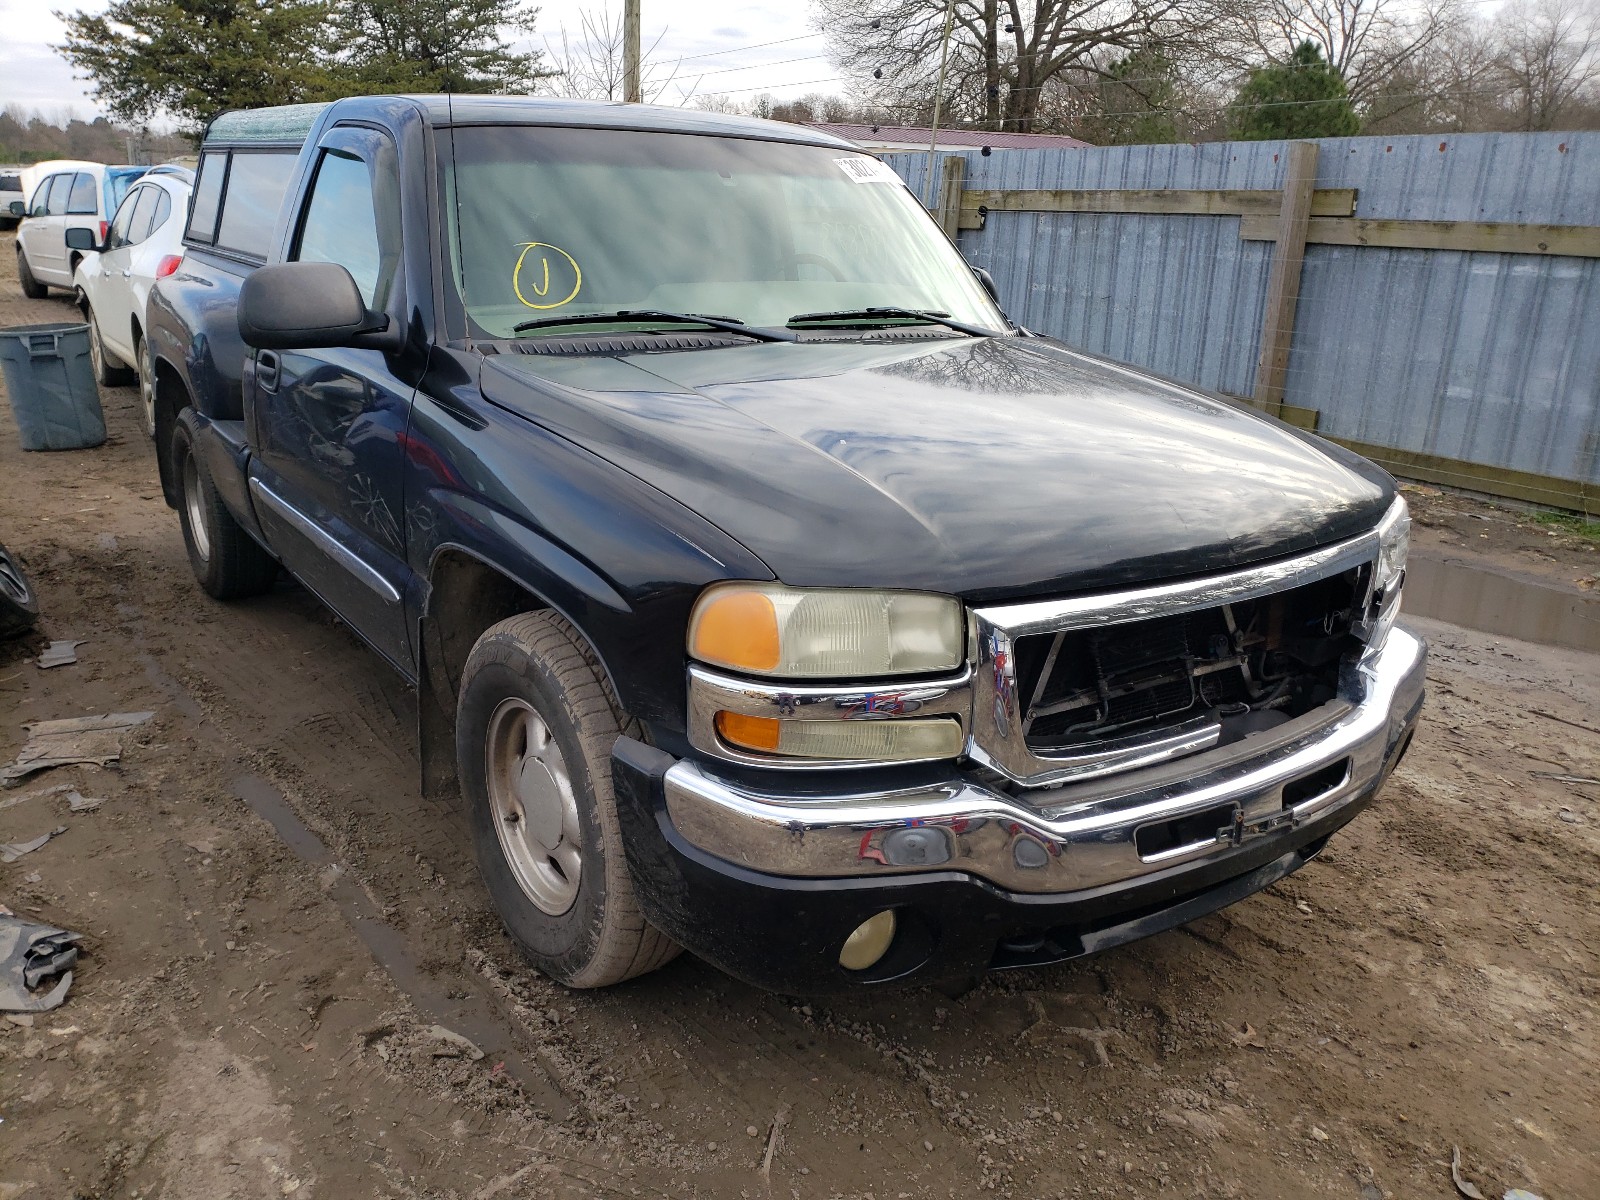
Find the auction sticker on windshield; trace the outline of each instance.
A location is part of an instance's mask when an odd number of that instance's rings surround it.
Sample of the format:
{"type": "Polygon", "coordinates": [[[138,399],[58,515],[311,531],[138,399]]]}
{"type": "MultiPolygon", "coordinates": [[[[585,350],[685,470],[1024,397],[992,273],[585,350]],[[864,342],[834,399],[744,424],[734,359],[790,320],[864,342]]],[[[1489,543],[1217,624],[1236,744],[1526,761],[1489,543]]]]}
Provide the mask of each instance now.
{"type": "Polygon", "coordinates": [[[893,170],[879,160],[865,157],[835,159],[836,163],[847,176],[855,183],[900,183],[900,178],[893,170]]]}

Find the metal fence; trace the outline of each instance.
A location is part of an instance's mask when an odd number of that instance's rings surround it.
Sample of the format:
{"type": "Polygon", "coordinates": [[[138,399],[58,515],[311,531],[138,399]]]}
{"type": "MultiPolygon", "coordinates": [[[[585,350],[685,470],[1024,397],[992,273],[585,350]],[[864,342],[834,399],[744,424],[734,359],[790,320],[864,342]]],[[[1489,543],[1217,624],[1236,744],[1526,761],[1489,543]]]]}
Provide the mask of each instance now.
{"type": "MultiPolygon", "coordinates": [[[[1309,411],[1319,432],[1372,451],[1404,474],[1600,512],[1600,259],[1583,247],[1570,254],[1306,244],[1283,401],[1309,411]]],[[[994,211],[956,237],[969,262],[992,271],[1012,319],[1070,344],[1211,389],[1250,397],[1255,383],[1275,242],[1243,239],[1249,217],[1144,213],[994,211]]],[[[1568,226],[1585,248],[1600,225],[1600,133],[1334,138],[1319,143],[1316,189],[1356,188],[1355,219],[1568,226]]],[[[1253,142],[1054,150],[963,151],[966,190],[1283,189],[1288,142],[1253,142]]],[[[922,196],[927,155],[897,153],[886,160],[922,196]]],[[[947,172],[936,155],[933,194],[947,172]]]]}

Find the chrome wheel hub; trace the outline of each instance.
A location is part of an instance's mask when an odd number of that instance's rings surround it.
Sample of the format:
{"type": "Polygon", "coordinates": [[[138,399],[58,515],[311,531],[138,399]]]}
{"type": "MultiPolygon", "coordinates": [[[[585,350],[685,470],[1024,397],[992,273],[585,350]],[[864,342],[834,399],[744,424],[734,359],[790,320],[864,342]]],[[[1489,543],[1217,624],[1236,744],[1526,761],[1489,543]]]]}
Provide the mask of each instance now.
{"type": "Polygon", "coordinates": [[[184,458],[182,483],[184,502],[192,539],[196,552],[203,561],[209,561],[210,555],[209,536],[205,521],[203,497],[196,461],[192,451],[184,458]]]}
{"type": "Polygon", "coordinates": [[[147,340],[141,340],[138,347],[139,352],[137,358],[138,379],[144,424],[147,434],[154,436],[155,430],[154,389],[153,369],[148,350],[147,340]]]}
{"type": "Polygon", "coordinates": [[[582,870],[582,837],[576,798],[565,760],[546,721],[524,700],[513,696],[502,701],[490,717],[485,744],[487,789],[492,818],[502,851],[524,895],[543,912],[556,917],[569,910],[577,897],[582,870]]]}

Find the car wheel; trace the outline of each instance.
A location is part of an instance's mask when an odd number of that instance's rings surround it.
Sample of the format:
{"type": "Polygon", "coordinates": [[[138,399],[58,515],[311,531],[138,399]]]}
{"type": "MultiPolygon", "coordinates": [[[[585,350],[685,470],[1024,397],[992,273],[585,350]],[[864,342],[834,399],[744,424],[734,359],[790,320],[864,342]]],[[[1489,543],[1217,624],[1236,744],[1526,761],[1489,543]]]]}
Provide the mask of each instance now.
{"type": "Polygon", "coordinates": [[[85,302],[82,306],[89,328],[90,353],[91,363],[96,381],[100,386],[118,386],[129,382],[129,372],[112,358],[104,345],[97,319],[92,306],[85,302]]]}
{"type": "Polygon", "coordinates": [[[588,644],[568,622],[552,612],[516,615],[489,628],[476,642],[463,672],[457,719],[457,757],[480,873],[507,929],[541,971],[569,987],[604,987],[650,971],[673,959],[680,949],[642,916],[624,854],[612,786],[610,752],[618,735],[637,728],[620,710],[588,644]]]}
{"type": "Polygon", "coordinates": [[[180,420],[173,429],[171,465],[180,490],[179,516],[187,553],[196,579],[207,593],[217,599],[237,599],[261,594],[271,588],[280,570],[275,559],[240,526],[219,497],[204,463],[195,450],[188,424],[180,420]]]}
{"type": "Polygon", "coordinates": [[[29,268],[25,253],[19,244],[16,251],[19,282],[24,296],[31,299],[44,299],[48,294],[47,286],[37,281],[32,274],[29,268]]]}
{"type": "Polygon", "coordinates": [[[154,365],[149,349],[148,339],[140,336],[135,345],[141,419],[146,434],[153,439],[156,433],[155,422],[155,386],[154,365]]]}
{"type": "Polygon", "coordinates": [[[20,565],[4,546],[0,544],[0,639],[15,637],[30,630],[36,624],[39,614],[38,602],[30,581],[20,565]]]}

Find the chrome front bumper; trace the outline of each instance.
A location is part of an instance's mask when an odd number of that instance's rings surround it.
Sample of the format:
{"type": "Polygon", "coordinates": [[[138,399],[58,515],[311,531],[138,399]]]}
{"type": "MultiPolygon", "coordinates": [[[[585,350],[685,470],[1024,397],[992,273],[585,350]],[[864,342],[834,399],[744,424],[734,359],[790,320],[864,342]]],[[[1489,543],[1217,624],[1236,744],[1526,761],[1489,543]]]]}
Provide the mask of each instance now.
{"type": "Polygon", "coordinates": [[[1057,894],[1098,887],[1181,866],[1209,865],[1261,837],[1329,816],[1373,792],[1397,757],[1422,700],[1426,647],[1418,637],[1398,628],[1356,669],[1355,696],[1331,718],[1252,749],[1255,738],[1180,762],[1104,780],[1027,791],[1027,803],[973,778],[957,776],[930,786],[856,794],[802,796],[761,790],[720,777],[694,761],[678,761],[665,774],[667,814],[682,838],[711,855],[751,870],[787,877],[880,877],[932,871],[968,873],[1016,893],[1057,894]],[[1184,829],[1181,844],[1141,854],[1140,833],[1158,826],[1184,829]],[[1215,831],[1171,824],[1206,812],[1218,815],[1215,831]],[[1304,790],[1307,780],[1319,781],[1314,792],[1285,797],[1285,788],[1304,790]]]}

